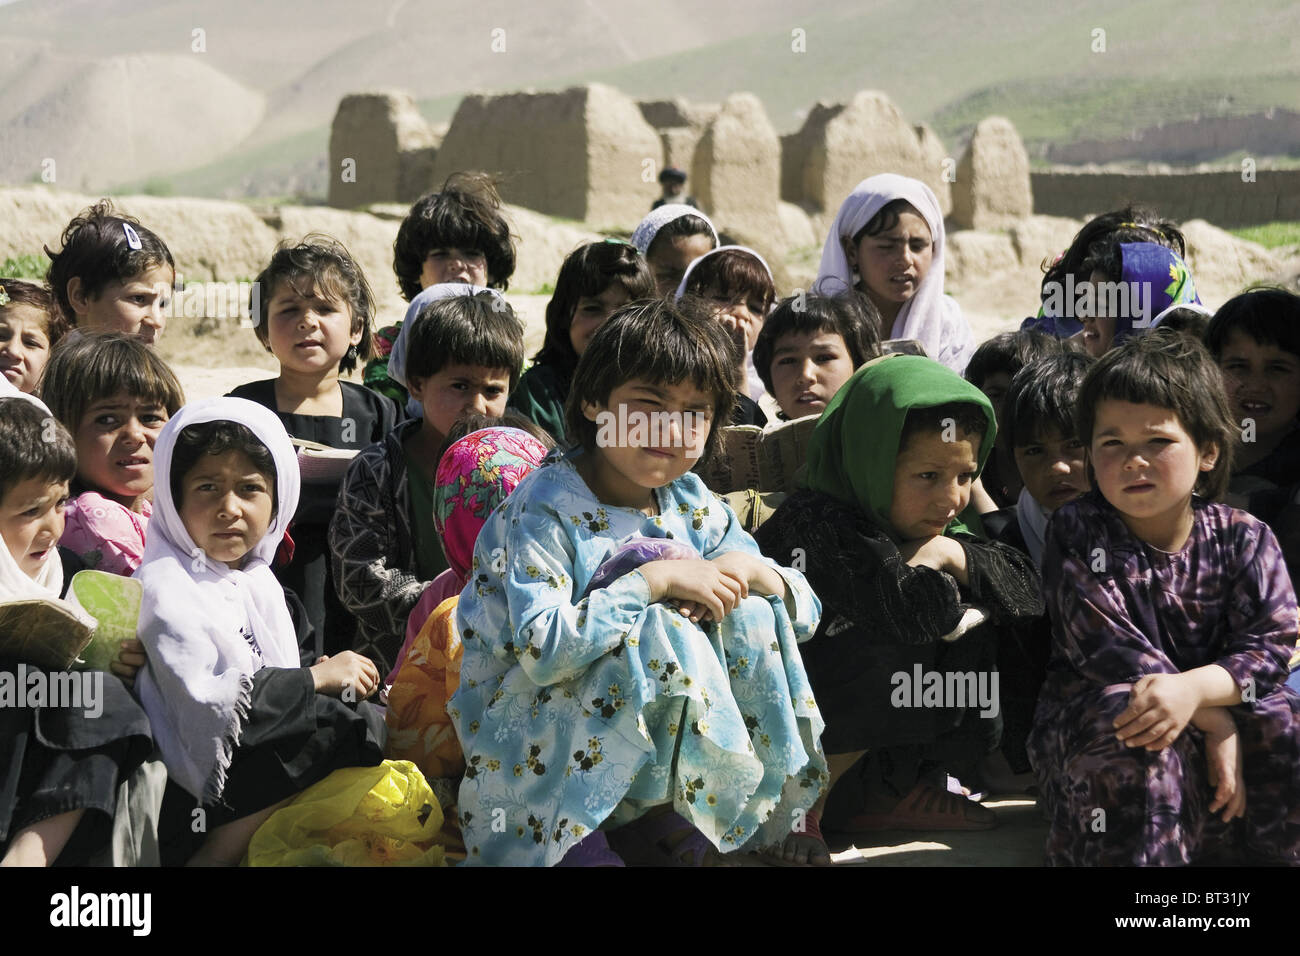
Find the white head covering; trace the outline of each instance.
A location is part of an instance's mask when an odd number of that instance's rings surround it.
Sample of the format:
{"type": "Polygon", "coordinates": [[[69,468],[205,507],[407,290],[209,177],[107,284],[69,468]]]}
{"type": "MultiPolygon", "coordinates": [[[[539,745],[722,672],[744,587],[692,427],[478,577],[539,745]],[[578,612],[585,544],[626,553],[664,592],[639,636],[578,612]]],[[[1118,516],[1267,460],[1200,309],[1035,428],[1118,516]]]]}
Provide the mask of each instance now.
{"type": "MultiPolygon", "coordinates": [[[[680,300],[684,294],[690,276],[695,267],[706,258],[726,250],[735,250],[744,252],[754,257],[763,267],[775,286],[775,281],[771,269],[761,255],[751,248],[737,245],[719,246],[692,261],[685,272],[674,295],[674,301],[680,300]]],[[[751,350],[745,357],[746,393],[751,400],[759,402],[766,393],[766,388],[753,363],[753,354],[751,350]]]]}
{"type": "Polygon", "coordinates": [[[631,236],[631,242],[644,257],[661,228],[670,222],[686,215],[695,215],[707,223],[715,245],[720,241],[715,227],[707,215],[698,208],[685,204],[666,204],[653,209],[638,225],[631,236]]]}
{"type": "Polygon", "coordinates": [[[0,375],[0,399],[7,398],[21,398],[31,402],[48,414],[51,414],[47,405],[40,399],[33,395],[23,392],[10,382],[2,375],[0,375]]]}
{"type": "Polygon", "coordinates": [[[248,711],[253,674],[264,666],[295,668],[300,666],[295,630],[281,588],[270,566],[298,503],[300,481],[295,450],[277,415],[262,406],[247,400],[223,397],[187,403],[164,427],[156,440],[154,502],[142,563],[133,576],[141,581],[144,591],[138,631],[150,661],[138,680],[139,694],[170,775],[205,804],[215,802],[224,790],[226,773],[248,711]],[[171,492],[172,459],[178,435],[186,426],[215,421],[232,421],[246,426],[271,452],[276,470],[276,514],[266,534],[251,550],[238,571],[206,557],[186,530],[171,492]]]}
{"type": "MultiPolygon", "coordinates": [[[[398,334],[389,356],[387,373],[389,378],[410,389],[406,374],[406,358],[408,331],[417,316],[433,301],[464,295],[475,295],[485,291],[490,292],[504,303],[504,296],[497,290],[467,283],[439,283],[423,289],[409,304],[398,334]]],[[[408,414],[416,418],[423,418],[423,407],[415,399],[409,399],[407,406],[408,414]]]]}
{"type": "Polygon", "coordinates": [[[853,289],[856,279],[843,247],[843,239],[851,240],[887,203],[899,199],[907,200],[926,221],[934,241],[931,266],[914,295],[903,305],[887,338],[916,339],[924,346],[929,356],[960,373],[964,372],[976,345],[973,334],[956,301],[943,293],[945,269],[945,234],[942,214],[936,196],[928,186],[918,180],[895,174],[880,174],[862,181],[845,200],[838,211],[826,239],[815,288],[820,294],[839,295],[853,289]]]}

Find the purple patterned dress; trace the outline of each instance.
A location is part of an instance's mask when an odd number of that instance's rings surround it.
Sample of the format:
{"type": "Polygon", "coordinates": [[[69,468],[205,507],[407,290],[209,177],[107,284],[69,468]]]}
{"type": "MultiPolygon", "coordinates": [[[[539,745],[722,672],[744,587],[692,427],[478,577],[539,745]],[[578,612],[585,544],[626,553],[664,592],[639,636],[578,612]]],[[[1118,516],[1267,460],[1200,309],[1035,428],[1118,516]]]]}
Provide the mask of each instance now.
{"type": "Polygon", "coordinates": [[[1128,530],[1119,513],[1095,492],[1057,511],[1049,527],[1043,566],[1045,594],[1053,625],[1052,657],[1028,747],[1051,823],[1046,859],[1050,865],[1179,865],[1195,862],[1300,862],[1300,696],[1284,685],[1297,635],[1297,603],[1277,541],[1266,525],[1244,512],[1193,498],[1194,526],[1184,550],[1170,554],[1147,546],[1128,530]],[[1158,752],[1126,747],[1116,739],[1112,721],[1127,707],[1131,685],[1145,674],[1181,672],[1214,663],[1229,671],[1248,701],[1230,709],[1240,733],[1247,798],[1245,816],[1226,824],[1207,811],[1212,799],[1201,732],[1189,724],[1174,744],[1158,752]]]}

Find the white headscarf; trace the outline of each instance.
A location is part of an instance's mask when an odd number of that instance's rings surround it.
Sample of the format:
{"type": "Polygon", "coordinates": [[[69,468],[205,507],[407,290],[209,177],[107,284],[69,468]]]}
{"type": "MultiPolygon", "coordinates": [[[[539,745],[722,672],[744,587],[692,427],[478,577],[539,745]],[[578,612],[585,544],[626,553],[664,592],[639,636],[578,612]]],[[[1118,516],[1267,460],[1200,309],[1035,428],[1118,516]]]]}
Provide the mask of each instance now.
{"type": "Polygon", "coordinates": [[[295,450],[277,415],[264,407],[244,399],[221,397],[186,404],[164,427],[156,440],[154,502],[142,563],[133,576],[141,581],[144,591],[138,634],[148,653],[148,666],[140,675],[138,692],[171,777],[205,803],[216,803],[225,787],[226,774],[249,708],[253,674],[264,666],[295,668],[300,666],[295,630],[280,586],[270,566],[298,503],[300,481],[295,450]],[[185,527],[171,492],[172,459],[178,435],[186,426],[215,421],[232,421],[246,426],[270,450],[276,469],[276,514],[266,534],[251,550],[238,571],[204,556],[185,527]]]}
{"type": "MultiPolygon", "coordinates": [[[[0,602],[6,602],[35,599],[59,600],[63,589],[62,562],[56,547],[51,547],[36,578],[30,577],[23,571],[0,537],[0,602]]],[[[0,399],[19,398],[31,402],[47,414],[51,414],[47,406],[40,400],[19,390],[0,375],[0,399]]],[[[91,627],[95,626],[95,621],[82,613],[91,627]]]]}
{"type": "MultiPolygon", "coordinates": [[[[504,303],[504,296],[497,290],[466,283],[439,283],[421,290],[408,306],[397,337],[390,352],[387,373],[389,378],[410,389],[406,374],[406,358],[408,331],[417,316],[433,301],[464,295],[475,295],[485,291],[490,292],[504,303]]],[[[423,418],[423,406],[413,398],[408,400],[407,411],[412,418],[423,418]]]]}
{"type": "Polygon", "coordinates": [[[687,215],[693,215],[703,220],[709,228],[715,245],[720,241],[715,227],[707,215],[698,208],[685,204],[666,204],[653,209],[638,225],[631,236],[631,242],[643,256],[647,255],[649,248],[659,231],[670,222],[687,215]]]}
{"type": "Polygon", "coordinates": [[[836,215],[825,243],[815,288],[822,295],[841,295],[854,287],[856,279],[843,247],[843,239],[851,240],[887,203],[899,199],[907,200],[926,221],[933,240],[932,265],[914,295],[903,305],[887,338],[915,339],[925,347],[928,355],[961,375],[976,347],[974,336],[956,301],[943,293],[945,236],[943,219],[936,196],[928,186],[918,180],[895,174],[880,174],[862,181],[845,200],[836,215]]]}
{"type": "MultiPolygon", "coordinates": [[[[674,294],[674,302],[679,301],[685,293],[686,287],[691,274],[697,265],[705,259],[718,253],[729,250],[741,251],[754,257],[763,267],[775,287],[775,280],[770,268],[762,256],[751,248],[738,245],[727,245],[718,247],[693,260],[687,268],[674,294]]],[[[749,398],[758,403],[766,393],[766,388],[753,363],[753,354],[750,350],[745,357],[746,391],[749,398]]]]}

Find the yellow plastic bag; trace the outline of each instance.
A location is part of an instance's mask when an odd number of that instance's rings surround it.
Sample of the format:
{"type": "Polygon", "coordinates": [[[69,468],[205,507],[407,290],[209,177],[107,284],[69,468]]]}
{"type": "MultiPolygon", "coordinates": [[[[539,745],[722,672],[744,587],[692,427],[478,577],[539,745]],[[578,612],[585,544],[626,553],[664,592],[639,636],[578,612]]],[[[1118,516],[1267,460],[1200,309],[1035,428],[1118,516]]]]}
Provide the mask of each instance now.
{"type": "Polygon", "coordinates": [[[443,816],[438,800],[418,768],[411,761],[385,761],[376,766],[340,769],[298,795],[293,802],[272,814],[253,836],[244,863],[249,866],[446,866],[444,847],[438,843],[443,816]]]}

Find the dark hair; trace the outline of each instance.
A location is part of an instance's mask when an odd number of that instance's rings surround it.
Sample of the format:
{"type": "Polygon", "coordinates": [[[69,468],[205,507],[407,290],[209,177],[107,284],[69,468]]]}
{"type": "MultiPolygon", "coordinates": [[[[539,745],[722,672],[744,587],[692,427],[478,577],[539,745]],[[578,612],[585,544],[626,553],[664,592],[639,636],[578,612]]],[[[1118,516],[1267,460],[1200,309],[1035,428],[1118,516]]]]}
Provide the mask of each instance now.
{"type": "Polygon", "coordinates": [[[33,402],[25,398],[0,398],[0,500],[22,482],[35,478],[51,482],[71,482],[76,473],[77,462],[74,442],[68,430],[33,402]]]}
{"type": "Polygon", "coordinates": [[[351,317],[350,333],[362,332],[362,336],[356,347],[356,358],[343,357],[338,370],[349,374],[359,361],[369,360],[373,350],[371,324],[375,311],[375,300],[361,267],[338,240],[324,234],[309,234],[298,245],[286,240],[278,244],[269,263],[257,277],[254,283],[250,307],[255,317],[254,330],[259,340],[270,351],[269,336],[270,304],[282,282],[287,282],[303,297],[317,290],[321,297],[348,307],[351,317]],[[295,284],[303,279],[311,281],[311,286],[301,289],[295,284]]]}
{"type": "Polygon", "coordinates": [[[439,192],[426,195],[413,204],[400,226],[394,245],[394,269],[403,298],[409,302],[422,290],[420,279],[425,261],[433,249],[448,247],[479,251],[486,259],[487,283],[489,287],[505,290],[515,270],[516,257],[509,226],[501,214],[501,200],[493,179],[483,172],[458,172],[450,175],[439,192]]]}
{"type": "Polygon", "coordinates": [[[520,377],[524,354],[524,327],[510,306],[493,292],[484,291],[474,295],[458,295],[433,301],[423,308],[407,329],[406,376],[408,381],[427,378],[451,363],[508,369],[512,391],[520,377]]]}
{"type": "Polygon", "coordinates": [[[906,199],[901,198],[890,201],[883,206],[854,234],[851,241],[855,245],[861,242],[864,237],[877,235],[894,228],[898,223],[903,212],[911,211],[920,216],[920,211],[906,199]]]}
{"type": "Polygon", "coordinates": [[[964,435],[977,434],[982,441],[989,428],[990,422],[983,408],[971,402],[956,401],[929,407],[912,407],[907,411],[899,437],[899,454],[905,449],[912,436],[923,431],[943,431],[947,425],[946,419],[954,421],[964,435]]]}
{"type": "Polygon", "coordinates": [[[0,277],[0,289],[8,299],[4,305],[0,305],[0,314],[11,305],[24,305],[38,310],[45,318],[45,331],[51,350],[71,327],[61,310],[55,307],[54,300],[48,288],[31,282],[12,278],[0,277]]]}
{"type": "Polygon", "coordinates": [[[715,231],[703,217],[692,214],[683,214],[664,224],[656,233],[646,250],[645,256],[648,261],[662,242],[671,244],[672,239],[696,235],[706,235],[716,248],[718,244],[715,231]]]}
{"type": "Polygon", "coordinates": [[[655,384],[675,385],[689,381],[713,400],[712,424],[701,461],[707,461],[720,443],[720,430],[728,423],[736,397],[735,387],[736,347],[721,325],[693,299],[687,297],[675,303],[665,298],[629,305],[617,311],[596,332],[576,367],[565,411],[568,437],[590,452],[596,447],[597,426],[583,414],[583,404],[606,405],[614,389],[635,378],[655,384]]]}
{"type": "Polygon", "coordinates": [[[1045,356],[1024,365],[1013,377],[1002,406],[1003,414],[1002,430],[1012,448],[1032,444],[1041,437],[1046,429],[1055,428],[1066,439],[1074,434],[1079,391],[1086,373],[1095,360],[1085,352],[1064,351],[1058,354],[1045,356]]]}
{"type": "Polygon", "coordinates": [[[988,378],[997,373],[1013,376],[1028,364],[1038,359],[1061,353],[1063,349],[1060,339],[1035,330],[1021,330],[998,334],[980,344],[971,358],[964,374],[965,379],[981,389],[988,378]]]}
{"type": "MultiPolygon", "coordinates": [[[[1213,442],[1218,447],[1218,458],[1212,471],[1200,473],[1195,491],[1207,499],[1218,499],[1227,489],[1231,474],[1236,427],[1233,421],[1220,372],[1208,350],[1181,332],[1157,328],[1148,334],[1127,341],[1107,353],[1090,368],[1080,389],[1076,415],[1077,437],[1089,449],[1092,442],[1097,404],[1104,399],[1147,404],[1173,411],[1199,449],[1213,442]]],[[[1090,479],[1094,478],[1089,462],[1090,479]]]]}
{"type": "Polygon", "coordinates": [[[868,361],[881,355],[879,332],[879,316],[870,300],[859,296],[830,297],[811,293],[803,293],[782,299],[767,318],[757,338],[753,352],[754,365],[768,393],[773,393],[771,366],[778,341],[784,336],[824,332],[837,334],[843,339],[855,370],[868,361]]]}
{"type": "Polygon", "coordinates": [[[272,500],[272,522],[276,517],[278,505],[277,472],[272,453],[247,426],[227,419],[194,424],[182,429],[176,437],[170,468],[169,483],[174,505],[179,513],[183,502],[183,479],[204,454],[216,456],[233,450],[241,452],[249,458],[258,472],[268,479],[272,500]]]}
{"type": "Polygon", "coordinates": [[[40,396],[59,420],[72,431],[78,429],[86,410],[96,403],[124,393],[138,400],[151,401],[166,409],[169,417],[175,414],[185,402],[182,387],[172,370],[153,348],[142,343],[136,336],[118,332],[91,332],[66,339],[53,352],[45,368],[40,387],[40,396]]]}
{"type": "Polygon", "coordinates": [[[581,298],[601,295],[612,284],[619,282],[631,300],[654,297],[655,284],[644,259],[635,247],[619,240],[611,239],[584,244],[569,254],[560,268],[553,295],[546,308],[546,336],[542,347],[534,358],[534,363],[550,365],[564,381],[570,378],[578,360],[569,335],[572,320],[581,298]]]}
{"type": "MultiPolygon", "coordinates": [[[[1185,240],[1176,222],[1161,217],[1155,210],[1140,204],[1131,204],[1120,209],[1097,216],[1085,224],[1075,236],[1069,247],[1055,263],[1044,262],[1043,297],[1049,283],[1065,284],[1067,275],[1073,275],[1075,284],[1089,280],[1090,270],[1085,270],[1084,263],[1094,245],[1100,240],[1110,240],[1116,243],[1153,242],[1170,248],[1182,258],[1186,258],[1185,240]]],[[[1118,281],[1118,275],[1111,281],[1118,281]]]]}
{"type": "Polygon", "coordinates": [[[1090,246],[1081,266],[1081,275],[1088,280],[1094,272],[1101,272],[1107,281],[1118,282],[1123,278],[1123,259],[1122,242],[1110,236],[1097,241],[1090,246]]]}
{"type": "Polygon", "coordinates": [[[154,233],[134,218],[118,213],[109,199],[102,199],[72,219],[62,232],[60,252],[54,253],[47,246],[43,249],[51,261],[45,279],[59,308],[70,325],[76,325],[76,316],[67,293],[68,282],[74,277],[80,279],[82,289],[88,297],[96,297],[110,281],[125,282],[156,266],[167,265],[175,272],[175,263],[167,245],[154,233]],[[131,249],[127,227],[138,237],[141,249],[131,249]]]}
{"type": "Polygon", "coordinates": [[[773,277],[761,261],[752,254],[739,249],[727,249],[701,258],[690,272],[684,293],[704,297],[710,289],[716,289],[722,296],[730,296],[745,289],[762,296],[762,309],[766,313],[776,296],[773,277]]]}
{"type": "Polygon", "coordinates": [[[438,452],[439,461],[449,448],[457,441],[476,431],[491,428],[515,428],[527,432],[540,442],[550,451],[556,447],[556,441],[549,432],[529,419],[518,410],[507,408],[502,416],[490,416],[474,413],[459,418],[452,426],[438,452]]]}
{"type": "Polygon", "coordinates": [[[1157,326],[1181,332],[1203,343],[1205,338],[1211,317],[1201,310],[1184,306],[1176,306],[1163,313],[1157,326]]]}
{"type": "Polygon", "coordinates": [[[1272,345],[1300,357],[1300,297],[1282,288],[1262,287],[1247,291],[1232,298],[1222,305],[1209,323],[1204,335],[1205,345],[1216,358],[1220,356],[1230,334],[1237,329],[1260,344],[1272,345]]]}

